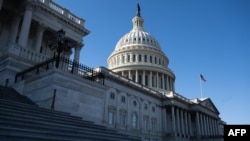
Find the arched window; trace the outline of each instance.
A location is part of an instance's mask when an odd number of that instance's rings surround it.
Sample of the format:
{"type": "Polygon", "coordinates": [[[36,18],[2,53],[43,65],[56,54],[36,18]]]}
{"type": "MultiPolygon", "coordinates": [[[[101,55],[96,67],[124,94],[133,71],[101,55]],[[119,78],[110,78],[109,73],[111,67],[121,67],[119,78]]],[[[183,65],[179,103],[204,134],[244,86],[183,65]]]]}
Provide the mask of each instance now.
{"type": "Polygon", "coordinates": [[[132,60],[134,63],[136,59],[136,55],[134,53],[132,60]]]}
{"type": "Polygon", "coordinates": [[[147,131],[149,131],[149,119],[146,115],[146,117],[144,117],[143,122],[144,126],[144,130],[147,131]]]}
{"type": "Polygon", "coordinates": [[[126,127],[126,111],[124,110],[120,110],[120,126],[122,127],[126,127]]]}
{"type": "Polygon", "coordinates": [[[144,55],[144,62],[147,62],[147,55],[144,55]]]}
{"type": "Polygon", "coordinates": [[[133,106],[137,106],[137,102],[135,101],[133,101],[133,106]]]}
{"type": "Polygon", "coordinates": [[[140,54],[139,55],[139,61],[140,63],[142,59],[140,58],[142,58],[140,54]]]}
{"type": "Polygon", "coordinates": [[[130,62],[130,55],[128,53],[127,58],[127,62],[130,62]]]}
{"type": "Polygon", "coordinates": [[[131,120],[132,122],[131,121],[132,127],[133,129],[137,129],[137,114],[135,113],[132,114],[132,118],[131,120]]]}

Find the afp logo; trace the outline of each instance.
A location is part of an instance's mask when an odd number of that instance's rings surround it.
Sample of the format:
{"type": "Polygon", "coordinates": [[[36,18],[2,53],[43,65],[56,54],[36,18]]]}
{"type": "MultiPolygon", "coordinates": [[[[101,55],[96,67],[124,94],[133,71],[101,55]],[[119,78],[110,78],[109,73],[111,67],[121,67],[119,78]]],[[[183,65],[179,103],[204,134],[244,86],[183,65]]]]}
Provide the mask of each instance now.
{"type": "Polygon", "coordinates": [[[239,141],[249,141],[250,137],[250,125],[224,125],[224,141],[228,141],[233,139],[236,140],[234,139],[239,139],[239,141]]]}

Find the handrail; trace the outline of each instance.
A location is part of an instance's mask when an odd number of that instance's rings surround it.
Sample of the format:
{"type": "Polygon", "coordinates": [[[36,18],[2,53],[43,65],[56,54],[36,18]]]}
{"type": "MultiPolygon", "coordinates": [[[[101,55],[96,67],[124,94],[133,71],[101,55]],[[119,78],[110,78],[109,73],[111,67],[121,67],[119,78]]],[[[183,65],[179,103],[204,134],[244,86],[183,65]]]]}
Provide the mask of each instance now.
{"type": "Polygon", "coordinates": [[[98,83],[102,82],[103,85],[104,83],[104,76],[103,74],[99,72],[94,70],[94,69],[76,62],[64,57],[54,57],[52,58],[47,60],[43,62],[26,69],[16,74],[15,79],[15,83],[18,82],[18,81],[21,76],[21,80],[24,80],[25,78],[26,77],[39,74],[40,73],[43,71],[46,71],[53,68],[59,69],[59,70],[70,73],[74,75],[77,75],[83,78],[98,82],[98,83]]]}

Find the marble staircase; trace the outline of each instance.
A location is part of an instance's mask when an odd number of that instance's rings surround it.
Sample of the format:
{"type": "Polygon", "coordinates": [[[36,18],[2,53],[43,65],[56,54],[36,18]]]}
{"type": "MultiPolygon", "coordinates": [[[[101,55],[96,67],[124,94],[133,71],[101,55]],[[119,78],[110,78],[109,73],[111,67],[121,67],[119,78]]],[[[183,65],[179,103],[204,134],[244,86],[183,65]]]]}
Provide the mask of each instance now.
{"type": "Polygon", "coordinates": [[[83,120],[81,117],[73,116],[68,113],[47,109],[41,108],[34,103],[26,97],[19,94],[13,89],[2,86],[0,86],[0,140],[3,141],[139,141],[140,139],[123,134],[111,129],[109,129],[104,126],[96,124],[90,121],[83,120]]]}

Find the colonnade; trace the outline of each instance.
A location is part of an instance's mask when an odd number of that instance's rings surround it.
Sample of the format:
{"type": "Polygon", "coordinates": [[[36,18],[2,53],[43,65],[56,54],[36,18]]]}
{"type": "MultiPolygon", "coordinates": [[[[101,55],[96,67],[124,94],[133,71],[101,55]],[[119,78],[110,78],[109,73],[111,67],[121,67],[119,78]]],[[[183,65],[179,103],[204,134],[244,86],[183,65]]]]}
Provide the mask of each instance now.
{"type": "Polygon", "coordinates": [[[143,53],[145,54],[139,53],[134,53],[130,52],[132,53],[126,53],[117,55],[112,57],[109,61],[109,66],[114,67],[130,63],[149,63],[157,65],[162,65],[160,66],[166,67],[168,62],[167,61],[165,57],[163,57],[164,55],[160,56],[162,55],[157,56],[152,54],[143,53]]]}
{"type": "Polygon", "coordinates": [[[168,75],[166,74],[151,70],[147,70],[143,69],[145,70],[127,70],[116,72],[119,74],[143,85],[147,86],[151,88],[154,88],[164,90],[174,91],[174,79],[168,75]]]}
{"type": "Polygon", "coordinates": [[[200,137],[204,137],[215,136],[219,135],[219,132],[218,119],[215,118],[204,113],[202,113],[198,111],[191,111],[191,112],[181,108],[174,106],[170,106],[172,107],[167,107],[165,110],[164,107],[162,112],[163,118],[163,132],[169,133],[173,136],[176,136],[189,138],[193,136],[200,137]]]}
{"type": "MultiPolygon", "coordinates": [[[[35,35],[33,47],[29,49],[27,45],[30,32],[30,30],[32,19],[34,7],[32,4],[27,3],[25,6],[25,11],[22,19],[19,15],[14,16],[9,30],[10,31],[8,39],[8,46],[12,45],[12,44],[16,43],[23,48],[30,50],[31,50],[37,53],[41,53],[40,51],[43,41],[44,32],[45,32],[47,27],[43,24],[40,23],[37,28],[36,34],[35,35]],[[21,25],[20,32],[19,30],[19,26],[18,28],[20,22],[22,22],[21,25]]],[[[80,51],[82,47],[83,46],[75,46],[74,49],[75,49],[74,54],[74,61],[79,62],[80,55],[80,51]]],[[[1,7],[1,2],[4,0],[0,0],[0,5],[1,7]]]]}
{"type": "Polygon", "coordinates": [[[196,111],[196,129],[198,129],[200,130],[197,130],[197,134],[201,136],[214,136],[219,135],[219,131],[218,120],[204,113],[203,113],[196,111]]]}

